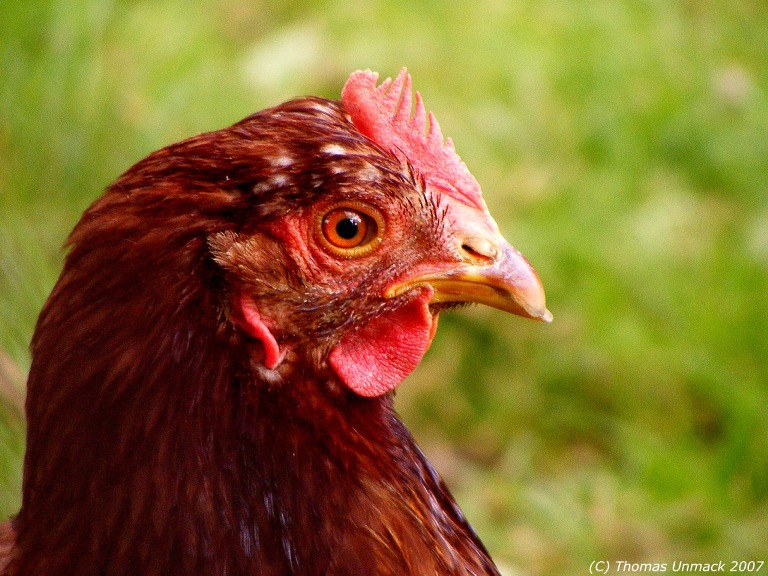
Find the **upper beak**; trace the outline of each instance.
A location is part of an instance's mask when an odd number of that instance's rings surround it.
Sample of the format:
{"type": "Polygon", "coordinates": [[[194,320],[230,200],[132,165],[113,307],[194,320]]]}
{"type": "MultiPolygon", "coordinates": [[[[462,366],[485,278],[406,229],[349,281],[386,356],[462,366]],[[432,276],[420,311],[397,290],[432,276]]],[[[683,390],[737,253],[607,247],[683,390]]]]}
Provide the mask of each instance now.
{"type": "Polygon", "coordinates": [[[494,241],[476,237],[464,239],[460,248],[463,262],[449,269],[428,273],[407,279],[389,288],[386,295],[393,297],[420,286],[430,286],[434,292],[430,303],[472,302],[486,305],[521,316],[545,322],[551,322],[553,318],[546,306],[544,289],[538,275],[522,254],[500,237],[494,241]]]}

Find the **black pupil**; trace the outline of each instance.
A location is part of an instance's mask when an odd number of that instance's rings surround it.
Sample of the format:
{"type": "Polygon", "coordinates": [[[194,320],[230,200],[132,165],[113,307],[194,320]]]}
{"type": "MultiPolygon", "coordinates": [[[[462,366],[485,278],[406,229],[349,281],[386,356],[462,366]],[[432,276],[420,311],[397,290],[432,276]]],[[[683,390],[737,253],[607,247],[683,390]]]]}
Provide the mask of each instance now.
{"type": "Polygon", "coordinates": [[[350,215],[338,221],[336,225],[336,232],[341,239],[350,240],[357,236],[360,224],[360,218],[356,216],[350,215]]]}

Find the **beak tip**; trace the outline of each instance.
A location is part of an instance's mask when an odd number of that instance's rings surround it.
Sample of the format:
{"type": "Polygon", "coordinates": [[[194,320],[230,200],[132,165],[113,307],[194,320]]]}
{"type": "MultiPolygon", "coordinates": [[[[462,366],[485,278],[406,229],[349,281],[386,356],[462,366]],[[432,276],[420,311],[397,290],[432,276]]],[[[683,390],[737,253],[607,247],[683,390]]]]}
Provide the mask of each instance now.
{"type": "Polygon", "coordinates": [[[551,323],[553,320],[553,315],[549,310],[545,308],[544,310],[535,314],[534,318],[542,322],[547,323],[551,323]]]}

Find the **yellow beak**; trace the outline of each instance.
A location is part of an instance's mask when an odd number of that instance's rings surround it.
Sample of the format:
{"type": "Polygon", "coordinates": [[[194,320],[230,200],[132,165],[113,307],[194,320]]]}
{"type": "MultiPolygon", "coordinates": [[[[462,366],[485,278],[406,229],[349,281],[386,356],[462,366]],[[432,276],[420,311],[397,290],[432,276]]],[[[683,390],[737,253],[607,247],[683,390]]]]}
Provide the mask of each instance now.
{"type": "Polygon", "coordinates": [[[545,322],[551,322],[553,318],[546,305],[544,289],[538,275],[522,254],[505,241],[494,243],[472,237],[462,244],[464,263],[446,270],[427,273],[404,281],[388,288],[386,297],[394,297],[419,286],[430,286],[433,290],[432,303],[449,303],[472,302],[486,305],[521,316],[545,322]]]}

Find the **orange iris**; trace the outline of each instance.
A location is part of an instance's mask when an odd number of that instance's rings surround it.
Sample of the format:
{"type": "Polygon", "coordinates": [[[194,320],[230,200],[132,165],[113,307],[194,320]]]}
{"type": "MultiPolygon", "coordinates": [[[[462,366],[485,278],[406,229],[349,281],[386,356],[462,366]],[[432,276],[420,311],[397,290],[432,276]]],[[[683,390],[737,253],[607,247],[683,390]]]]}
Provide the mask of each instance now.
{"type": "Polygon", "coordinates": [[[344,249],[349,249],[359,247],[368,237],[368,231],[369,223],[367,217],[359,212],[344,208],[340,208],[332,211],[323,218],[323,232],[327,240],[336,247],[344,249]]]}
{"type": "Polygon", "coordinates": [[[367,253],[379,244],[383,227],[383,219],[378,211],[368,206],[359,206],[355,205],[339,206],[332,209],[323,216],[320,222],[321,235],[325,245],[343,256],[357,256],[367,253]]]}

